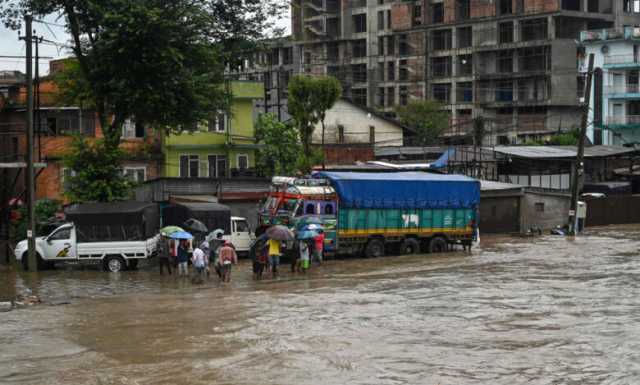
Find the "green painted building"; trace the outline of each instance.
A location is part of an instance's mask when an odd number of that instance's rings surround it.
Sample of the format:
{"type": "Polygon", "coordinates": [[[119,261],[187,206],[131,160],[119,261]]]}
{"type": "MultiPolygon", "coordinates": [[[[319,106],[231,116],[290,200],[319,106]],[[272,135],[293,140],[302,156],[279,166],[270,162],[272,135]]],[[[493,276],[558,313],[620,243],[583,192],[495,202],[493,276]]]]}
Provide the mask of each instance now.
{"type": "Polygon", "coordinates": [[[231,81],[230,85],[233,96],[230,114],[220,113],[209,121],[198,125],[198,130],[177,135],[163,135],[162,148],[165,163],[163,173],[163,177],[190,177],[221,178],[242,175],[250,175],[255,166],[255,154],[256,148],[254,130],[254,117],[253,108],[255,99],[264,98],[264,91],[263,84],[259,82],[239,81],[231,81]]]}

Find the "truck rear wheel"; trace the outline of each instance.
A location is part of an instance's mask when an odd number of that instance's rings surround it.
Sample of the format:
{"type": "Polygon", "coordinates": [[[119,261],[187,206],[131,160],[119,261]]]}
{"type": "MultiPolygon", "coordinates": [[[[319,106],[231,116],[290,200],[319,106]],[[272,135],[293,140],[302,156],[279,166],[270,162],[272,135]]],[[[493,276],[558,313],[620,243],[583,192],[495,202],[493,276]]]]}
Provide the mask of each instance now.
{"type": "Polygon", "coordinates": [[[400,248],[400,254],[403,255],[409,255],[418,253],[420,250],[420,243],[415,239],[411,238],[407,238],[401,243],[400,248]]]}
{"type": "Polygon", "coordinates": [[[105,271],[114,272],[118,272],[123,271],[126,265],[124,260],[122,257],[114,255],[110,255],[112,256],[107,256],[104,260],[103,267],[105,271]]]}
{"type": "Polygon", "coordinates": [[[371,239],[367,244],[365,251],[365,257],[370,258],[377,257],[381,257],[385,255],[385,251],[384,242],[379,239],[371,239]]]}
{"type": "Polygon", "coordinates": [[[439,253],[446,252],[447,250],[447,242],[445,238],[440,236],[435,236],[437,237],[432,238],[430,242],[429,243],[429,252],[432,253],[439,253]]]}

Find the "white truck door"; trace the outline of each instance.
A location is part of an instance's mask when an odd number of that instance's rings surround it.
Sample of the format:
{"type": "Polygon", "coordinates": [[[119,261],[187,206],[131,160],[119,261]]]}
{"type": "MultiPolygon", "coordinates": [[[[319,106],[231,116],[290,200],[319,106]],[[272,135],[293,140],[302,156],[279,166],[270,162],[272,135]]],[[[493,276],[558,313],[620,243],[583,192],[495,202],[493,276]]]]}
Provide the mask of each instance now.
{"type": "Polygon", "coordinates": [[[65,226],[57,229],[48,236],[43,244],[43,259],[52,261],[59,260],[65,260],[76,259],[75,239],[72,238],[73,227],[65,226]]]}
{"type": "Polygon", "coordinates": [[[247,220],[243,218],[241,219],[232,219],[232,242],[238,251],[248,251],[250,247],[252,240],[251,234],[249,230],[249,226],[247,220]]]}

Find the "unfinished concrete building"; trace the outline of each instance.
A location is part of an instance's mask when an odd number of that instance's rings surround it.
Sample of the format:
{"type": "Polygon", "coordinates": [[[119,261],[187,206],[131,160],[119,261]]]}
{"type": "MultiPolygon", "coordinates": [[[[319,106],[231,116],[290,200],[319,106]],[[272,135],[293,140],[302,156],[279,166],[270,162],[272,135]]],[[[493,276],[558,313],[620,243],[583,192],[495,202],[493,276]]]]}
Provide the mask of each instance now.
{"type": "Polygon", "coordinates": [[[327,74],[335,76],[343,83],[345,96],[355,103],[373,108],[393,117],[394,107],[415,99],[433,99],[441,101],[451,113],[451,125],[445,136],[452,142],[469,142],[474,118],[483,117],[485,124],[485,145],[521,143],[578,127],[580,120],[581,93],[585,83],[578,67],[582,54],[577,43],[581,31],[595,29],[640,25],[640,0],[424,0],[420,1],[378,0],[293,0],[291,9],[292,37],[272,44],[272,50],[255,63],[252,71],[263,76],[267,84],[267,110],[276,112],[279,105],[282,117],[286,119],[286,82],[294,73],[327,74]]]}
{"type": "Polygon", "coordinates": [[[429,2],[427,13],[428,68],[427,96],[449,105],[452,118],[450,136],[466,136],[472,129],[472,118],[484,117],[487,136],[485,144],[515,144],[578,127],[580,123],[580,99],[584,83],[578,69],[580,52],[577,43],[582,30],[640,24],[638,1],[590,0],[444,0],[429,2]]]}

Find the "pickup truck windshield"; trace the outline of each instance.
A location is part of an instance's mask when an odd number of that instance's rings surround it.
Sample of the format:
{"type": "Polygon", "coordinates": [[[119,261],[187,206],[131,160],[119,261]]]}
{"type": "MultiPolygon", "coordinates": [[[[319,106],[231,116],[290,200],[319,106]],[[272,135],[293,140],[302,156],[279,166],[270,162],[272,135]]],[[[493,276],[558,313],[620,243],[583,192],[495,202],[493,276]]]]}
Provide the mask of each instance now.
{"type": "Polygon", "coordinates": [[[71,237],[71,228],[66,228],[58,230],[56,232],[51,235],[48,239],[51,240],[63,240],[70,239],[71,237]]]}

